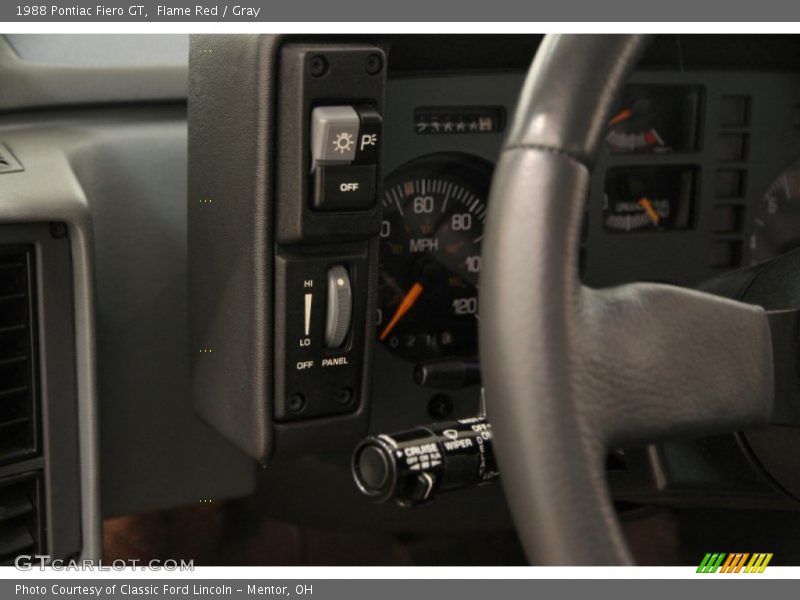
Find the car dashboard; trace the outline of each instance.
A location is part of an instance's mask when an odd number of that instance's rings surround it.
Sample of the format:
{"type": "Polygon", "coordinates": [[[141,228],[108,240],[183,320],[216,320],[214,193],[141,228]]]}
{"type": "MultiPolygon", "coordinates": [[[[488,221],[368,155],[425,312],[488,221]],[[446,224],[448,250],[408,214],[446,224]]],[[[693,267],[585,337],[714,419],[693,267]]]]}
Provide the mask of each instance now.
{"type": "MultiPolygon", "coordinates": [[[[96,350],[92,330],[83,320],[73,322],[79,349],[92,365],[96,357],[98,386],[81,384],[73,434],[97,431],[99,452],[85,446],[78,476],[63,485],[81,489],[85,537],[90,520],[245,497],[249,510],[317,527],[348,527],[376,532],[511,530],[501,485],[477,486],[413,511],[393,504],[377,505],[360,496],[350,476],[354,440],[349,426],[312,426],[288,445],[302,449],[254,461],[197,415],[190,383],[193,361],[209,358],[211,347],[186,355],[195,298],[190,294],[191,219],[187,217],[187,198],[211,204],[209,197],[191,198],[191,114],[187,117],[188,52],[186,36],[149,39],[147,55],[131,64],[131,52],[102,52],[118,42],[105,35],[75,46],[75,56],[36,48],[62,43],[52,37],[10,36],[0,40],[0,76],[8,74],[9,92],[0,98],[0,183],[22,198],[44,185],[73,194],[87,235],[73,233],[71,263],[77,311],[89,321],[96,302],[96,350]],[[345,437],[347,444],[308,452],[318,438],[345,437]]],[[[575,268],[585,285],[599,288],[646,281],[698,288],[733,270],[778,256],[800,245],[800,44],[793,36],[658,36],[619,99],[592,174],[575,268]]],[[[499,160],[526,71],[542,36],[333,36],[325,43],[370,44],[387,56],[376,236],[375,296],[368,309],[367,345],[372,366],[364,388],[370,392],[364,433],[403,431],[430,422],[473,417],[483,410],[478,381],[420,385],[420,368],[436,368],[444,362],[477,369],[481,248],[494,164],[499,160]]],[[[619,508],[652,504],[701,507],[722,500],[729,507],[787,508],[800,493],[800,479],[758,431],[662,445],[616,449],[607,456],[607,476],[619,508]]],[[[32,241],[65,238],[57,225],[70,212],[0,212],[6,237],[0,245],[19,244],[21,223],[54,223],[61,236],[38,230],[32,241]]],[[[286,403],[283,426],[305,418],[302,398],[286,403]]],[[[355,403],[352,386],[336,390],[337,409],[346,413],[355,403]]],[[[41,452],[29,466],[38,477],[52,477],[41,452]]],[[[334,152],[347,152],[356,139],[339,138],[334,152]]],[[[788,432],[783,446],[794,451],[800,440],[788,432]]],[[[303,36],[285,36],[282,43],[301,44],[303,36]]],[[[233,181],[236,165],[219,176],[233,181]]],[[[669,322],[669,313],[649,317],[669,322]]]]}

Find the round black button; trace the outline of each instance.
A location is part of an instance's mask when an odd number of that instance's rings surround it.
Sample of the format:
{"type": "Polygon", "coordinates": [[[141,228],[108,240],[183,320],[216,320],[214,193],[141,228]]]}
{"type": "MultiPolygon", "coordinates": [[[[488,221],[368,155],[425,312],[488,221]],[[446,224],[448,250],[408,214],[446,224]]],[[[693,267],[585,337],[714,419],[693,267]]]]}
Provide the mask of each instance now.
{"type": "Polygon", "coordinates": [[[389,461],[384,451],[380,448],[376,446],[367,446],[360,452],[357,462],[357,471],[363,487],[370,491],[379,491],[384,488],[389,478],[390,470],[390,466],[389,461]]]}

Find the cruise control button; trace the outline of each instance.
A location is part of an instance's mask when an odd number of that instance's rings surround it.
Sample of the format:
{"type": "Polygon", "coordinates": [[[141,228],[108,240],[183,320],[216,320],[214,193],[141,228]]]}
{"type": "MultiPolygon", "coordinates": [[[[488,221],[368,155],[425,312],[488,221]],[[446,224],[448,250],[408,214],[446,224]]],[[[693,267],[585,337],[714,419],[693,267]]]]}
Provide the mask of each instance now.
{"type": "Polygon", "coordinates": [[[313,206],[318,210],[342,211],[355,210],[368,210],[374,207],[375,201],[375,167],[371,165],[330,165],[318,167],[315,173],[315,184],[313,206]]]}

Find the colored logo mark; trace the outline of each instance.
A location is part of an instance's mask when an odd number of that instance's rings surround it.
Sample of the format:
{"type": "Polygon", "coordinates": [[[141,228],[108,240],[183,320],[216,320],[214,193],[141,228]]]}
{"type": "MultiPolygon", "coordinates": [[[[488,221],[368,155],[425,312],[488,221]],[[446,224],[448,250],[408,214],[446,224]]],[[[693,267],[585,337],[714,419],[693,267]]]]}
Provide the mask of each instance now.
{"type": "Polygon", "coordinates": [[[706,553],[703,559],[697,569],[696,573],[763,573],[766,568],[773,557],[773,553],[706,553]]]}

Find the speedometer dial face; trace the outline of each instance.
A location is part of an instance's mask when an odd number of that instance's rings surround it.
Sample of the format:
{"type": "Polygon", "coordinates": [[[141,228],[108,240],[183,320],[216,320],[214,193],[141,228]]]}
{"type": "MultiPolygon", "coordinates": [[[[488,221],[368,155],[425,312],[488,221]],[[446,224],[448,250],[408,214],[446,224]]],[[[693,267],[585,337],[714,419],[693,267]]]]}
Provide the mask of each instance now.
{"type": "Polygon", "coordinates": [[[458,154],[436,154],[408,163],[387,178],[384,186],[383,219],[380,237],[380,269],[378,321],[377,328],[379,339],[391,352],[410,360],[421,360],[442,356],[469,356],[477,353],[478,281],[481,265],[481,245],[486,214],[486,199],[492,167],[482,160],[458,154]]]}
{"type": "Polygon", "coordinates": [[[754,216],[749,244],[750,263],[755,264],[778,256],[790,250],[800,247],[800,159],[782,172],[772,183],[760,201],[754,216]]]}

